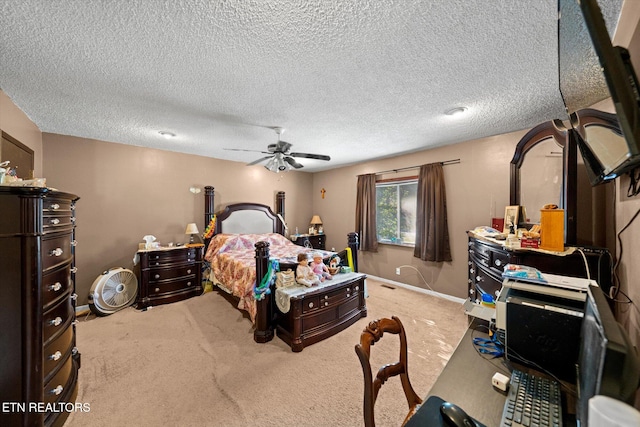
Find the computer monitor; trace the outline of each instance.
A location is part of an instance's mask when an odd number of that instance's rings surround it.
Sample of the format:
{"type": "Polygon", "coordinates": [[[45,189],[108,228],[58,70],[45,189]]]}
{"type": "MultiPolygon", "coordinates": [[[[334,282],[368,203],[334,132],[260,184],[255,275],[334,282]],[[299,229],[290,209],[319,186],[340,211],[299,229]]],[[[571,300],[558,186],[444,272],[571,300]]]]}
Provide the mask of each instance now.
{"type": "Polygon", "coordinates": [[[609,5],[620,5],[621,1],[607,2],[601,11],[597,0],[558,0],[558,53],[560,90],[567,112],[572,118],[571,122],[577,133],[577,143],[583,157],[591,185],[602,183],[640,166],[640,97],[638,80],[628,52],[623,47],[613,46],[609,34],[616,26],[618,9],[609,5]],[[584,127],[579,123],[579,111],[609,97],[613,100],[621,133],[616,133],[608,127],[595,124],[584,127]],[[603,17],[603,11],[609,15],[603,17]]]}
{"type": "Polygon", "coordinates": [[[604,395],[633,405],[635,394],[640,384],[640,360],[637,352],[625,330],[616,320],[601,289],[596,286],[589,286],[581,332],[581,343],[578,362],[577,387],[578,394],[576,415],[581,427],[588,426],[589,399],[596,395],[604,395]]]}

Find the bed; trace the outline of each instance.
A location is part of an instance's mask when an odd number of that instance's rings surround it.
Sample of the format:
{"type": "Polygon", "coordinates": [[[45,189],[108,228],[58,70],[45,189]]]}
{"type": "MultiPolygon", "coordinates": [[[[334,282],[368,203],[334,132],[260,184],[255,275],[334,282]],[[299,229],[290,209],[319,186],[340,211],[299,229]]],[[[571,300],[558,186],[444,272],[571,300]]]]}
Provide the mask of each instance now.
{"type": "MultiPolygon", "coordinates": [[[[254,341],[262,343],[270,341],[277,330],[280,337],[290,344],[294,351],[301,351],[304,346],[325,338],[347,327],[361,317],[366,317],[366,305],[364,301],[364,275],[356,274],[327,283],[323,288],[325,296],[332,295],[336,306],[336,318],[332,320],[324,313],[326,321],[321,324],[299,315],[297,306],[304,297],[298,294],[292,297],[292,311],[284,313],[276,307],[275,288],[272,284],[267,292],[259,289],[256,298],[255,283],[260,284],[274,266],[273,259],[277,259],[281,271],[288,269],[295,271],[297,254],[301,252],[321,252],[326,262],[335,253],[303,247],[295,244],[285,236],[284,208],[285,192],[277,192],[275,212],[266,205],[254,203],[238,203],[229,205],[214,214],[214,188],[209,186],[205,188],[205,228],[208,228],[215,215],[215,226],[212,237],[205,239],[205,261],[208,265],[207,279],[232,298],[238,308],[246,311],[254,325],[254,341]],[[334,298],[337,291],[345,293],[345,301],[334,298]],[[314,324],[314,328],[303,328],[302,322],[309,325],[314,324]],[[358,287],[360,295],[353,292],[354,284],[358,287]],[[341,306],[349,299],[348,310],[341,306]]],[[[350,259],[353,271],[357,272],[357,255],[358,237],[356,233],[349,233],[347,237],[347,248],[337,254],[344,260],[350,259]]],[[[319,289],[309,288],[309,297],[318,297],[319,289]]]]}

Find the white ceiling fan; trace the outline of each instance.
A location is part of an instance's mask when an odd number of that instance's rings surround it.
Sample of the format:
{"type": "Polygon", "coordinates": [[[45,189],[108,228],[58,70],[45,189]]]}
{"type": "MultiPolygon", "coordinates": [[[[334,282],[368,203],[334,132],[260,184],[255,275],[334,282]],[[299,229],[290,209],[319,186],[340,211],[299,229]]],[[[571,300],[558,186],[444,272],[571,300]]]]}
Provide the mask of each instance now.
{"type": "Polygon", "coordinates": [[[280,137],[284,130],[283,128],[277,127],[273,129],[278,135],[278,140],[276,144],[268,144],[267,151],[263,151],[243,149],[225,149],[232,151],[242,151],[263,153],[264,154],[270,154],[247,164],[248,167],[268,160],[264,167],[273,172],[283,172],[292,169],[299,169],[304,166],[297,162],[295,158],[307,158],[326,161],[330,161],[330,156],[326,155],[306,153],[294,152],[290,151],[292,144],[281,140],[280,137]]]}

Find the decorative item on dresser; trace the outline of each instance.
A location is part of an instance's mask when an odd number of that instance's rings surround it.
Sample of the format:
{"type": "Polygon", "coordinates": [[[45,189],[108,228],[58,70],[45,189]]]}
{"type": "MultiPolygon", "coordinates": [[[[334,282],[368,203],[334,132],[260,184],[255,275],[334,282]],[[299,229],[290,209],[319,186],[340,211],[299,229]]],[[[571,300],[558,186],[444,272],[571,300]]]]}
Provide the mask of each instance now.
{"type": "Polygon", "coordinates": [[[62,425],[69,415],[63,403],[75,403],[80,356],[76,344],[75,317],[75,245],[75,203],[79,198],[75,195],[41,187],[20,187],[0,186],[0,316],[0,402],[15,404],[11,411],[0,411],[0,425],[62,425]],[[46,410],[29,410],[29,405],[42,404],[46,410]]]}
{"type": "Polygon", "coordinates": [[[293,235],[291,238],[293,243],[297,245],[315,249],[326,250],[326,234],[318,234],[316,235],[293,235]]]}
{"type": "Polygon", "coordinates": [[[185,247],[172,247],[148,250],[139,250],[137,254],[139,261],[136,266],[136,272],[139,283],[139,290],[136,305],[139,310],[147,307],[179,301],[202,294],[202,272],[203,244],[185,247]]]}

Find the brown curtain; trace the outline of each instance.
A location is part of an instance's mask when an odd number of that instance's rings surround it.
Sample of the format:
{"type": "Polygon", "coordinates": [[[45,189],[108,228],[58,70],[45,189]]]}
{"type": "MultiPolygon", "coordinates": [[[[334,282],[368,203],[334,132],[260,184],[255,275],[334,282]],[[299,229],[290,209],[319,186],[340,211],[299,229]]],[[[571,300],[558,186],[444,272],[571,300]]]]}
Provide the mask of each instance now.
{"type": "Polygon", "coordinates": [[[442,163],[434,163],[421,166],[418,180],[416,236],[414,256],[426,261],[442,262],[452,260],[451,256],[447,220],[445,184],[442,163]]]}
{"type": "Polygon", "coordinates": [[[376,223],[376,174],[358,175],[357,186],[356,215],[356,229],[359,234],[360,250],[364,251],[377,252],[378,245],[376,223]]]}

